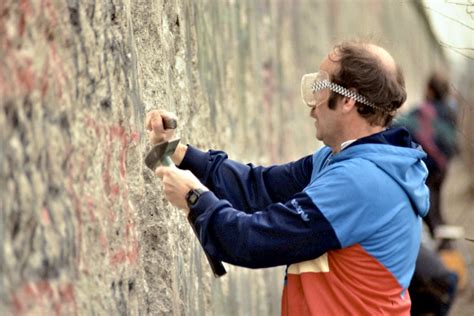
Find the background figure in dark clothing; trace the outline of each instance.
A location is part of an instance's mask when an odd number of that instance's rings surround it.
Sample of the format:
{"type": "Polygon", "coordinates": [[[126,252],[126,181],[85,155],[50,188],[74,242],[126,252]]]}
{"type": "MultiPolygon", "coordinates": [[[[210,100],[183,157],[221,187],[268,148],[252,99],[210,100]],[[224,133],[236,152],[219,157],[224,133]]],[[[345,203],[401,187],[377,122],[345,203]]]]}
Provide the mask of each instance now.
{"type": "Polygon", "coordinates": [[[446,76],[441,73],[435,73],[429,78],[426,89],[426,100],[418,107],[407,115],[400,117],[397,124],[407,127],[417,143],[419,143],[427,154],[427,158],[425,160],[429,173],[427,180],[427,184],[430,189],[430,209],[428,215],[424,218],[429,228],[432,237],[434,237],[436,227],[445,223],[441,209],[441,191],[442,185],[445,179],[448,166],[450,160],[457,151],[456,130],[456,109],[450,101],[450,86],[446,76]]]}
{"type": "Polygon", "coordinates": [[[456,273],[447,269],[436,252],[428,248],[422,244],[417,259],[415,272],[409,287],[409,291],[412,301],[411,316],[431,315],[442,316],[447,315],[454,301],[458,288],[457,289],[458,276],[456,273]]]}
{"type": "MultiPolygon", "coordinates": [[[[431,237],[435,237],[436,227],[446,224],[441,207],[441,189],[446,176],[449,162],[457,151],[456,132],[456,110],[450,102],[450,85],[446,77],[441,73],[433,73],[427,82],[425,100],[417,107],[406,115],[400,117],[395,125],[405,126],[427,154],[425,160],[429,173],[426,182],[430,190],[430,206],[429,213],[424,219],[429,229],[431,237]]],[[[454,301],[457,290],[458,277],[457,273],[448,269],[442,261],[437,251],[422,244],[417,260],[415,272],[410,285],[409,290],[412,301],[411,315],[447,315],[454,301]]],[[[450,248],[449,241],[441,241],[439,249],[450,248]]]]}

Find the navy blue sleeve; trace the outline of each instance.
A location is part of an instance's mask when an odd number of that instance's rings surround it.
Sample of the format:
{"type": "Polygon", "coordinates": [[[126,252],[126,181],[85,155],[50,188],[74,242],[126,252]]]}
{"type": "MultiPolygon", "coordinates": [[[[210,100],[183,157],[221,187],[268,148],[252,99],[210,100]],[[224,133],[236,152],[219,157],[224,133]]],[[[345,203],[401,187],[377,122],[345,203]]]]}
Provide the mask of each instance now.
{"type": "Polygon", "coordinates": [[[296,193],[287,203],[274,203],[259,211],[249,214],[235,209],[228,201],[219,199],[211,192],[205,192],[191,209],[189,219],[196,229],[201,243],[210,256],[222,261],[236,265],[251,268],[261,268],[292,264],[316,258],[332,249],[340,249],[340,244],[334,230],[328,221],[305,192],[296,193]]]}
{"type": "Polygon", "coordinates": [[[306,187],[310,181],[312,169],[312,155],[307,156],[297,161],[286,164],[267,167],[255,166],[251,164],[244,164],[228,159],[227,154],[221,151],[213,151],[203,152],[189,145],[186,154],[178,168],[191,170],[199,179],[205,185],[220,199],[227,199],[235,208],[251,212],[263,208],[272,203],[285,202],[292,196],[306,187]]]}

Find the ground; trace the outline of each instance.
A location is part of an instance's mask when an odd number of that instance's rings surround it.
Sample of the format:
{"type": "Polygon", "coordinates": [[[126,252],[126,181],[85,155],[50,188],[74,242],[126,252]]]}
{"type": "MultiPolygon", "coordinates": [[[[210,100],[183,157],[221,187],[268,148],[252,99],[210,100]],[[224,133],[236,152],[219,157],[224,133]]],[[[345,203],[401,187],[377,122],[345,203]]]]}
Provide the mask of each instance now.
{"type": "MultiPolygon", "coordinates": [[[[474,196],[470,195],[468,189],[470,180],[472,182],[472,170],[466,167],[459,158],[452,161],[447,178],[443,187],[443,208],[445,216],[449,224],[461,226],[465,229],[465,238],[474,239],[474,196]]],[[[461,240],[457,243],[463,249],[464,257],[468,265],[469,279],[466,288],[460,292],[452,309],[450,315],[457,316],[472,316],[474,313],[474,242],[465,240],[461,240]]]]}

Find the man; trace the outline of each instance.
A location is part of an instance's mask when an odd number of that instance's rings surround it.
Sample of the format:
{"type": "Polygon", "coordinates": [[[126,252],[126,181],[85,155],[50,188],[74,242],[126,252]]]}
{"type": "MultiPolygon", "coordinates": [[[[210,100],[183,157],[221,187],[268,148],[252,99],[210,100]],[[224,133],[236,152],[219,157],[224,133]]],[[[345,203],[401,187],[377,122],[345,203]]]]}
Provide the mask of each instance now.
{"type": "MultiPolygon", "coordinates": [[[[456,128],[456,115],[455,110],[449,102],[450,92],[450,85],[448,79],[443,72],[434,72],[427,81],[426,87],[425,100],[413,110],[406,115],[399,117],[396,124],[407,128],[416,140],[423,148],[427,155],[424,161],[427,166],[429,173],[426,183],[430,191],[430,208],[428,214],[424,219],[428,227],[432,238],[436,238],[436,232],[438,228],[446,224],[442,210],[441,195],[442,185],[445,179],[450,160],[457,153],[456,128]]],[[[461,285],[465,271],[462,256],[450,240],[441,240],[438,246],[440,254],[435,250],[425,245],[421,246],[413,278],[409,288],[412,302],[412,315],[422,315],[426,314],[447,315],[454,301],[458,288],[458,281],[461,285]]]]}
{"type": "MultiPolygon", "coordinates": [[[[442,72],[435,72],[428,78],[426,86],[425,101],[418,106],[406,115],[400,117],[397,124],[406,127],[410,132],[414,138],[423,148],[427,155],[424,161],[427,166],[429,173],[427,180],[427,184],[430,190],[430,210],[425,219],[430,231],[431,237],[435,237],[435,231],[438,226],[446,224],[441,207],[441,189],[446,176],[449,163],[458,150],[456,135],[456,116],[455,109],[449,104],[450,90],[450,85],[447,77],[442,72]]],[[[447,243],[441,243],[442,247],[447,245],[447,243]]]]}
{"type": "MultiPolygon", "coordinates": [[[[327,145],[313,154],[291,163],[264,168],[241,164],[228,159],[225,153],[218,151],[202,152],[191,146],[180,145],[172,158],[178,167],[158,167],[156,173],[163,181],[165,195],[170,202],[184,211],[194,224],[201,242],[210,255],[220,260],[239,266],[258,268],[286,265],[287,269],[282,299],[282,315],[409,315],[410,299],[407,290],[413,272],[420,243],[421,219],[427,212],[429,201],[426,183],[427,171],[422,159],[426,156],[413,142],[405,129],[386,129],[396,111],[406,99],[403,77],[391,56],[384,49],[371,44],[350,42],[336,46],[321,64],[318,73],[305,75],[302,80],[302,97],[311,108],[310,115],[315,119],[316,137],[327,145]]],[[[160,121],[169,113],[154,111],[148,114],[146,125],[152,143],[167,139],[160,121]]]]}

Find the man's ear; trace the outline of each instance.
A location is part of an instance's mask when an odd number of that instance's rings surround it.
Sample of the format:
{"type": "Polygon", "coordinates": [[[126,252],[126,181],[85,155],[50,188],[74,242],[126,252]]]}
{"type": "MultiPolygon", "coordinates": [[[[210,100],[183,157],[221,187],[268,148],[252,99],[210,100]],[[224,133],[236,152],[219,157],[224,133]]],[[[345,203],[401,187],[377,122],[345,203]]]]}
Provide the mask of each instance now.
{"type": "Polygon", "coordinates": [[[354,109],[356,109],[356,101],[353,99],[348,97],[344,97],[343,100],[342,109],[343,113],[348,113],[352,111],[354,109]]]}

